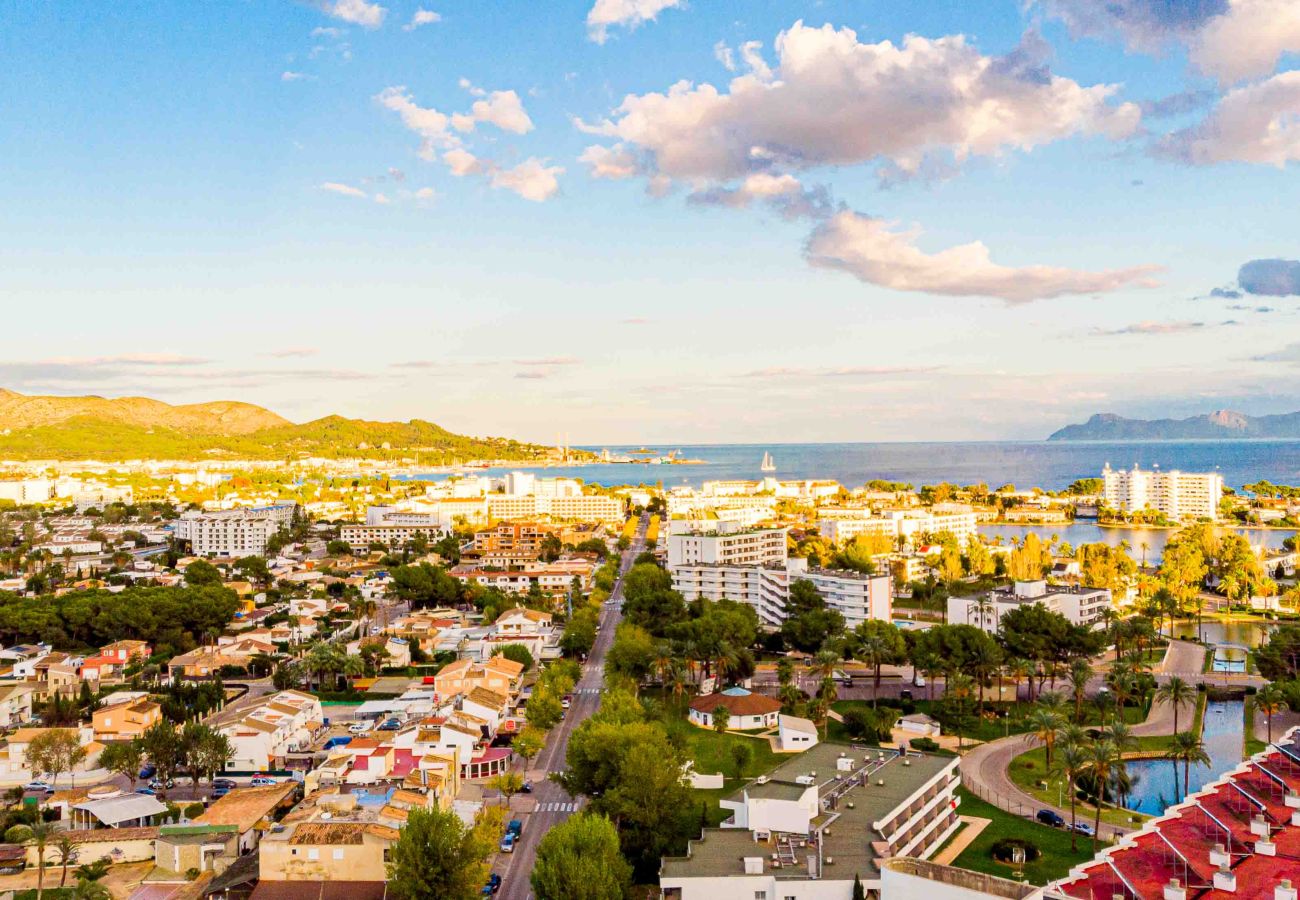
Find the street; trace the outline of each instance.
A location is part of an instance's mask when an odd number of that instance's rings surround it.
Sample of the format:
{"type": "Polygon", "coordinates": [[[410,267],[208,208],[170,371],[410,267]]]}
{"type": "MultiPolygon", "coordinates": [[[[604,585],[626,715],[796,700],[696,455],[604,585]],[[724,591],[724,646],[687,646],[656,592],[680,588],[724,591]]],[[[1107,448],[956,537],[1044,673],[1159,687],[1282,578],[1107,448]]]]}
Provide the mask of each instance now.
{"type": "Polygon", "coordinates": [[[513,853],[498,855],[493,868],[504,879],[499,896],[505,900],[530,900],[532,893],[529,877],[535,862],[538,844],[547,830],[566,819],[581,805],[546,776],[564,769],[568,740],[575,727],[598,710],[603,682],[603,660],[613,641],[615,629],[621,619],[624,577],[638,554],[643,551],[648,517],[643,515],[632,543],[621,559],[619,574],[610,598],[602,610],[599,631],[580,680],[574,689],[570,708],[561,722],[550,732],[546,745],[534,760],[526,778],[536,786],[530,800],[535,804],[533,812],[515,816],[523,820],[524,828],[513,853]]]}

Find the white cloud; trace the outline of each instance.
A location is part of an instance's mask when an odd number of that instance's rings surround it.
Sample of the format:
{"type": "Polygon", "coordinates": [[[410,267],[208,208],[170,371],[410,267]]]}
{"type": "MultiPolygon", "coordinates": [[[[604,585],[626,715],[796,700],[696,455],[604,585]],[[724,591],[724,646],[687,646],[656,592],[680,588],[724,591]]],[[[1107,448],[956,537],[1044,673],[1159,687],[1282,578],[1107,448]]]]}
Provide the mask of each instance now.
{"type": "Polygon", "coordinates": [[[733,51],[725,42],[720,40],[714,45],[714,56],[723,67],[729,71],[735,72],[736,68],[736,64],[733,51]]]}
{"type": "Polygon", "coordinates": [[[310,33],[310,37],[324,37],[337,38],[346,33],[345,30],[336,27],[328,26],[319,26],[312,29],[310,33]]]}
{"type": "Polygon", "coordinates": [[[639,169],[635,156],[621,144],[617,144],[612,147],[601,145],[589,145],[579,157],[579,161],[588,165],[591,177],[599,179],[620,180],[632,177],[638,173],[639,169]]]}
{"type": "Polygon", "coordinates": [[[320,189],[330,192],[345,196],[357,198],[367,198],[368,196],[365,191],[346,184],[334,182],[325,182],[320,185],[320,189]]]}
{"type": "Polygon", "coordinates": [[[557,194],[559,187],[557,177],[565,171],[562,167],[547,167],[544,160],[532,157],[509,169],[494,169],[488,174],[492,187],[509,190],[528,200],[535,202],[542,202],[557,194]]]}
{"type": "Polygon", "coordinates": [[[534,126],[515,90],[493,91],[484,98],[474,102],[469,113],[451,115],[451,123],[455,129],[462,132],[473,131],[479,122],[491,124],[503,130],[516,134],[523,134],[532,130],[534,126]]]}
{"type": "Polygon", "coordinates": [[[391,203],[390,197],[382,193],[378,192],[371,198],[377,203],[381,205],[387,205],[391,203]]]}
{"type": "Polygon", "coordinates": [[[436,199],[437,195],[436,191],[430,187],[424,187],[415,191],[413,197],[419,202],[426,203],[431,202],[436,199]]]}
{"type": "Polygon", "coordinates": [[[117,366],[191,366],[208,364],[212,360],[171,353],[129,353],[110,356],[88,357],[55,357],[40,361],[46,364],[64,366],[108,367],[117,366]]]}
{"type": "Polygon", "coordinates": [[[376,101],[386,108],[399,114],[406,127],[427,140],[440,144],[457,143],[456,139],[449,133],[450,117],[437,110],[418,106],[404,86],[390,86],[375,97],[376,101]]]}
{"type": "Polygon", "coordinates": [[[424,25],[436,23],[441,20],[441,16],[436,12],[421,8],[416,10],[411,19],[407,24],[403,26],[403,30],[409,32],[414,30],[424,25]]]}
{"type": "Polygon", "coordinates": [[[324,0],[321,6],[322,11],[334,18],[371,29],[377,28],[381,26],[388,10],[381,5],[363,0],[324,0]]]}
{"type": "Polygon", "coordinates": [[[1204,120],[1193,126],[1166,136],[1157,147],[1160,153],[1191,164],[1202,165],[1233,161],[1284,167],[1290,162],[1300,161],[1300,70],[1280,74],[1264,81],[1231,90],[1221,98],[1204,120]]]}
{"type": "Polygon", "coordinates": [[[444,153],[442,158],[453,176],[460,177],[482,173],[482,165],[475,155],[461,148],[457,148],[444,153]]]}
{"type": "Polygon", "coordinates": [[[281,81],[286,82],[296,81],[305,79],[307,77],[304,73],[285,70],[281,76],[281,81]]]}
{"type": "Polygon", "coordinates": [[[884,161],[900,172],[919,172],[931,156],[950,157],[958,162],[974,156],[996,156],[1012,149],[1026,150],[1081,133],[1122,138],[1135,132],[1141,115],[1135,103],[1113,104],[1114,85],[1084,86],[1046,71],[1038,43],[1002,58],[983,56],[960,36],[932,39],[909,35],[902,45],[861,43],[852,29],[811,28],[799,21],[776,38],[777,67],[770,74],[754,43],[740,50],[752,71],[732,80],[726,91],[681,80],[665,92],[626,96],[609,120],[582,129],[616,139],[645,153],[657,174],[694,183],[730,181],[764,169],[791,170],[884,161]]]}
{"type": "Polygon", "coordinates": [[[987,246],[979,241],[928,254],[916,246],[919,229],[898,231],[892,223],[844,210],[819,225],[809,238],[805,253],[811,265],[848,272],[863,281],[894,289],[947,295],[995,297],[1016,304],[1065,295],[1104,293],[1131,285],[1151,286],[1150,277],[1157,269],[1149,266],[1097,272],[1090,272],[1038,265],[1015,268],[992,263],[987,246]]]}
{"type": "Polygon", "coordinates": [[[1282,55],[1300,51],[1300,4],[1290,0],[1100,0],[1040,0],[1050,14],[1066,22],[1075,34],[1104,37],[1116,34],[1131,49],[1154,53],[1172,44],[1187,46],[1190,61],[1201,71],[1226,85],[1273,74],[1282,55]]]}
{"type": "Polygon", "coordinates": [[[262,355],[275,358],[301,358],[313,356],[319,352],[316,348],[304,347],[289,347],[266,352],[262,355]]]}
{"type": "Polygon", "coordinates": [[[686,0],[597,0],[589,11],[586,21],[590,38],[597,43],[604,43],[608,36],[608,29],[613,26],[618,26],[632,29],[647,21],[653,21],[662,10],[684,7],[686,0]]]}

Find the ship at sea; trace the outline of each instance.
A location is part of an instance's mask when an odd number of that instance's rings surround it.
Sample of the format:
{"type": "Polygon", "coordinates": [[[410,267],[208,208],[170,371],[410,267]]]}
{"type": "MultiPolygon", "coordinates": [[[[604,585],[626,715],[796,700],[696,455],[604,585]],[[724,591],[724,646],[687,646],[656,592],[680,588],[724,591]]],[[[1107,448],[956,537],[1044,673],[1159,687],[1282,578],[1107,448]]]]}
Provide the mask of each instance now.
{"type": "Polygon", "coordinates": [[[771,473],[776,471],[776,467],[773,458],[769,452],[765,452],[762,459],[760,470],[765,473],[771,473]]]}

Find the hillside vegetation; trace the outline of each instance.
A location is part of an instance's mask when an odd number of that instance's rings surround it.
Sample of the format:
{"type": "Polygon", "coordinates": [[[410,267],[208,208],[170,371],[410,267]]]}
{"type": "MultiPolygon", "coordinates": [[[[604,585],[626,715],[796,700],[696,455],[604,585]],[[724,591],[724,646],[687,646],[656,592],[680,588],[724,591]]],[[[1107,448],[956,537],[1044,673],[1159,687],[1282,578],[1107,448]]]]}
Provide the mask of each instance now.
{"type": "Polygon", "coordinates": [[[420,461],[431,465],[478,459],[530,459],[546,457],[550,448],[502,438],[479,438],[457,435],[428,421],[376,422],[329,416],[298,425],[252,403],[222,402],[177,406],[146,398],[124,398],[27,396],[0,389],[0,459],[93,459],[97,460],[156,459],[194,460],[207,458],[292,459],[307,457],[346,458],[387,458],[419,454],[420,461]]]}

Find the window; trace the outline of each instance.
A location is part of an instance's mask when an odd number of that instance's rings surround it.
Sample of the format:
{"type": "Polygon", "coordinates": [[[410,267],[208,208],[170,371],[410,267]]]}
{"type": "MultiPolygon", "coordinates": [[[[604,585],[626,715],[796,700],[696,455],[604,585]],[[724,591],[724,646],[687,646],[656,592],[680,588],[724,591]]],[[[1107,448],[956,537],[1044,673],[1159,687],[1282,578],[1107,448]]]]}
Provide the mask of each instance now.
{"type": "Polygon", "coordinates": [[[319,860],[319,849],[313,848],[308,850],[308,860],[319,860]]]}
{"type": "Polygon", "coordinates": [[[332,851],[332,858],[337,861],[344,859],[344,850],[340,848],[337,848],[332,851]]]}

